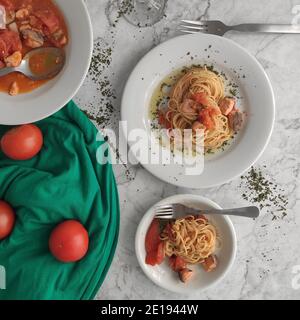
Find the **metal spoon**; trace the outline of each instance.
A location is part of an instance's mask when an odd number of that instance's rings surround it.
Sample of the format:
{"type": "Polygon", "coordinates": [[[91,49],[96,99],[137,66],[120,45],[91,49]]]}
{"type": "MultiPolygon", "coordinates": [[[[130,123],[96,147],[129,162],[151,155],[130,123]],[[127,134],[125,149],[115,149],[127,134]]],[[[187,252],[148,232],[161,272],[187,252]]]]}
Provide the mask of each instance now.
{"type": "Polygon", "coordinates": [[[64,50],[57,48],[49,47],[47,48],[42,48],[34,49],[27,53],[24,57],[21,63],[18,67],[9,67],[0,69],[0,77],[8,74],[14,72],[19,72],[23,74],[29,78],[33,80],[43,80],[51,78],[57,75],[61,71],[64,66],[65,62],[65,55],[64,50]],[[32,59],[37,55],[46,55],[45,63],[47,68],[42,72],[36,72],[32,67],[32,59]]]}

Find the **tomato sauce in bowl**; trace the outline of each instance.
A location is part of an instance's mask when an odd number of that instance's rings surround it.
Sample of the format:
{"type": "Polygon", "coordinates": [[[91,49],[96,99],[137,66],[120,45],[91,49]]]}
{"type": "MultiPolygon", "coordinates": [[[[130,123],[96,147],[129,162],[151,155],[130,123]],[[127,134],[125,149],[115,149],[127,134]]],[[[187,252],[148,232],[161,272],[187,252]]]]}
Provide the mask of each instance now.
{"type": "MultiPolygon", "coordinates": [[[[0,0],[0,9],[4,8],[6,17],[5,21],[6,29],[0,30],[0,68],[18,66],[26,53],[33,49],[43,47],[55,47],[62,48],[66,46],[68,42],[68,30],[63,15],[53,0],[0,0]]],[[[38,80],[34,81],[28,78],[23,74],[15,72],[2,77],[0,77],[0,91],[15,95],[32,91],[45,84],[48,80],[38,80]]],[[[43,66],[42,60],[38,65],[43,66]]]]}

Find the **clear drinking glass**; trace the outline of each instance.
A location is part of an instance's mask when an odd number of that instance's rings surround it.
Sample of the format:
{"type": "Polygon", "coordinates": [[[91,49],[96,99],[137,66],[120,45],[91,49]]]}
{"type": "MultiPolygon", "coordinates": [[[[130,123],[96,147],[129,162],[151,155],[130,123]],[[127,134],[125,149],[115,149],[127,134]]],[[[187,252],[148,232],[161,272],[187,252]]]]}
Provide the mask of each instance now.
{"type": "Polygon", "coordinates": [[[163,18],[167,1],[168,0],[119,0],[119,5],[120,11],[126,20],[130,23],[137,26],[142,27],[152,26],[163,18]]]}

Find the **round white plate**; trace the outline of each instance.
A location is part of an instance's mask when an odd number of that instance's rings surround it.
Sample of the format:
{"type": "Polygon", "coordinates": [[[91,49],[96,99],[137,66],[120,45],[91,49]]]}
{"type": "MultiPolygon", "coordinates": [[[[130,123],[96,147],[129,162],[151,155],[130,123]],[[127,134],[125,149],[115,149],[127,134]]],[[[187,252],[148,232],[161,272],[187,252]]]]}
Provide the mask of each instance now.
{"type": "Polygon", "coordinates": [[[55,1],[63,14],[68,28],[70,41],[66,49],[66,64],[62,72],[55,78],[36,90],[29,93],[23,94],[13,97],[10,96],[6,93],[0,93],[0,124],[9,125],[14,125],[34,122],[47,117],[56,112],[72,99],[82,84],[88,71],[93,49],[93,36],[90,18],[85,4],[83,0],[73,0],[71,5],[70,1],[60,0],[55,1]]]}
{"type": "MultiPolygon", "coordinates": [[[[194,64],[204,64],[213,65],[215,69],[226,74],[229,82],[234,82],[238,87],[238,108],[247,113],[243,129],[238,133],[236,137],[224,151],[219,151],[215,155],[204,158],[204,170],[201,175],[186,175],[185,166],[175,165],[149,164],[141,163],[145,168],[158,178],[175,185],[190,188],[206,188],[215,186],[225,183],[238,176],[251,167],[263,152],[271,136],[275,115],[275,101],[273,91],[269,80],[264,70],[257,60],[244,49],[231,40],[221,37],[205,34],[195,34],[177,37],[162,44],[150,51],[138,64],[129,78],[123,94],[121,113],[122,120],[127,122],[127,133],[134,129],[141,129],[146,131],[150,141],[151,123],[149,110],[151,98],[154,91],[164,78],[174,71],[186,66],[190,66],[194,64]]],[[[130,147],[136,142],[128,142],[130,147]]]]}
{"type": "Polygon", "coordinates": [[[146,254],[145,247],[145,238],[149,227],[154,217],[154,207],[161,204],[181,203],[201,209],[221,209],[221,207],[209,199],[196,195],[183,194],[185,195],[176,195],[163,200],[158,203],[147,211],[139,225],[136,233],[135,248],[138,261],[142,269],[149,279],[162,288],[178,293],[187,293],[199,292],[210,287],[223,279],[231,267],[234,261],[236,253],[236,236],[232,222],[227,216],[213,215],[206,215],[209,220],[216,228],[221,241],[221,246],[217,249],[216,253],[218,261],[218,265],[216,269],[209,273],[205,272],[200,266],[189,266],[195,273],[192,280],[185,284],[180,281],[177,274],[171,270],[166,259],[162,264],[154,267],[145,263],[146,254]]]}

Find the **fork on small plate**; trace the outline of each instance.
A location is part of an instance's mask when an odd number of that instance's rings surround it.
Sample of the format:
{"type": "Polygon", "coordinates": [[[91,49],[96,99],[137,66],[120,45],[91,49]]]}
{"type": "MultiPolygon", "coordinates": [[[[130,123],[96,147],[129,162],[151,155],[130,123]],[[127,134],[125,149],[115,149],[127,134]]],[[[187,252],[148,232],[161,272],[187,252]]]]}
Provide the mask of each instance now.
{"type": "Polygon", "coordinates": [[[225,215],[238,216],[250,218],[257,218],[259,215],[259,209],[255,206],[251,206],[239,208],[229,209],[195,209],[179,203],[172,204],[160,205],[155,207],[155,218],[160,219],[169,219],[167,220],[176,219],[189,215],[197,215],[201,214],[208,215],[212,214],[217,215],[225,215]]]}
{"type": "Polygon", "coordinates": [[[179,26],[179,31],[186,33],[197,33],[199,32],[213,34],[217,35],[222,36],[229,31],[252,32],[268,33],[287,34],[295,34],[300,33],[300,24],[253,24],[255,23],[247,24],[242,24],[230,26],[226,25],[222,22],[217,20],[203,21],[181,20],[181,24],[179,26]]]}

